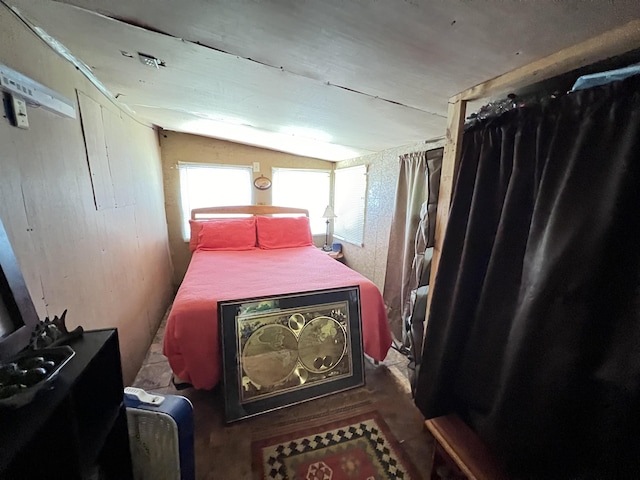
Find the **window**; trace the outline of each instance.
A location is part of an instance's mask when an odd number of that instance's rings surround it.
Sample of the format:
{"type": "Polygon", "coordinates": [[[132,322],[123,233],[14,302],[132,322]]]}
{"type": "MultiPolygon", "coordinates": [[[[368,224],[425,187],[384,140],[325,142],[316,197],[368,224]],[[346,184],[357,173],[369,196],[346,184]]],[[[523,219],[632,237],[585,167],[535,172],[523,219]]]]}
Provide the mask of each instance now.
{"type": "Polygon", "coordinates": [[[334,236],[354,244],[362,245],[363,243],[365,212],[365,206],[367,182],[367,174],[365,165],[358,166],[335,170],[335,193],[334,210],[337,217],[334,221],[334,236]]]}
{"type": "Polygon", "coordinates": [[[213,206],[238,205],[248,205],[252,203],[252,172],[251,167],[187,163],[178,163],[180,183],[183,239],[188,240],[190,235],[189,221],[192,209],[213,206]]]}
{"type": "Polygon", "coordinates": [[[309,210],[309,217],[312,234],[324,234],[326,230],[326,220],[322,218],[325,208],[330,202],[330,172],[325,170],[294,169],[286,168],[273,168],[272,205],[302,208],[309,210]]]}

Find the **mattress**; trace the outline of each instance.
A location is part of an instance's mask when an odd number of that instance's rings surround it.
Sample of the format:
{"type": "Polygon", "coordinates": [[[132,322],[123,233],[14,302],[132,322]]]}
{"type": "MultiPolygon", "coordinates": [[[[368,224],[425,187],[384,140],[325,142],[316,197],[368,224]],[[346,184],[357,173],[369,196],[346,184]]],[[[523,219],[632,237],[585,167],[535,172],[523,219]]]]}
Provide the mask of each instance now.
{"type": "Polygon", "coordinates": [[[388,325],[385,306],[380,291],[370,280],[330,257],[324,252],[312,246],[268,250],[260,249],[241,251],[195,251],[184,279],[177,293],[169,315],[164,336],[163,351],[175,375],[199,389],[211,389],[219,383],[222,376],[222,364],[220,348],[217,305],[218,301],[277,295],[356,285],[360,287],[363,344],[364,351],[370,358],[384,360],[392,341],[388,325]]]}

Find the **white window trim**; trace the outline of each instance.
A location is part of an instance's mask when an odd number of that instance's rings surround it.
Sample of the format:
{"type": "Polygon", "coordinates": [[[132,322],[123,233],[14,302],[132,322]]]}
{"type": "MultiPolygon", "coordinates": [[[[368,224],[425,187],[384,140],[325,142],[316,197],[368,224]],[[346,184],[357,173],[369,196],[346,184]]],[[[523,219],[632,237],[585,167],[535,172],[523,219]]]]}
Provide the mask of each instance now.
{"type": "Polygon", "coordinates": [[[334,170],[334,210],[336,213],[337,219],[334,223],[333,228],[333,236],[340,240],[360,247],[364,247],[364,241],[367,212],[368,167],[367,164],[361,164],[334,170]],[[340,207],[337,201],[339,171],[357,169],[362,170],[362,175],[364,175],[364,188],[362,194],[362,220],[360,234],[359,232],[360,238],[357,238],[349,236],[341,235],[339,229],[340,207]],[[336,224],[338,227],[338,231],[336,231],[336,224]]]}
{"type": "MultiPolygon", "coordinates": [[[[254,191],[251,184],[252,178],[253,178],[252,167],[248,165],[242,165],[224,164],[197,162],[184,162],[181,161],[177,162],[179,191],[178,200],[178,208],[180,212],[181,221],[180,226],[181,234],[185,242],[189,243],[189,234],[188,221],[190,218],[190,211],[194,208],[200,208],[189,205],[188,213],[183,207],[183,196],[180,173],[180,169],[187,168],[201,168],[205,169],[210,168],[225,168],[237,170],[246,170],[249,174],[249,183],[250,203],[253,204],[254,200],[254,191]]],[[[224,206],[224,204],[218,204],[216,205],[206,205],[209,206],[224,206]]],[[[229,216],[227,215],[219,215],[222,216],[229,216]]]]}
{"type": "MultiPolygon", "coordinates": [[[[286,171],[290,172],[294,171],[301,172],[309,172],[326,174],[328,176],[329,184],[329,188],[327,195],[326,205],[323,206],[320,215],[324,212],[324,208],[332,202],[332,171],[328,169],[301,168],[293,167],[272,167],[272,178],[275,186],[277,171],[286,171]]],[[[323,227],[322,232],[313,233],[314,236],[324,236],[326,231],[326,227],[323,227]]],[[[317,216],[313,217],[313,212],[309,212],[310,216],[310,219],[317,219],[317,216]]],[[[302,205],[277,205],[280,206],[288,206],[299,207],[302,205]]],[[[277,202],[271,202],[275,205],[277,202]]]]}

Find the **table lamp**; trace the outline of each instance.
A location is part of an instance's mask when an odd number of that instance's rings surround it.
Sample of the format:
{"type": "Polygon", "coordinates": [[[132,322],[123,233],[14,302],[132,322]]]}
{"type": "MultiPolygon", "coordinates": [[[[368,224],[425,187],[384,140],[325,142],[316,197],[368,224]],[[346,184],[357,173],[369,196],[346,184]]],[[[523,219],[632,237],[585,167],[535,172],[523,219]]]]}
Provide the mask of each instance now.
{"type": "Polygon", "coordinates": [[[326,219],[326,227],[325,242],[323,247],[323,251],[331,251],[332,247],[328,244],[329,227],[330,219],[337,218],[331,205],[327,205],[324,212],[322,217],[326,219]]]}

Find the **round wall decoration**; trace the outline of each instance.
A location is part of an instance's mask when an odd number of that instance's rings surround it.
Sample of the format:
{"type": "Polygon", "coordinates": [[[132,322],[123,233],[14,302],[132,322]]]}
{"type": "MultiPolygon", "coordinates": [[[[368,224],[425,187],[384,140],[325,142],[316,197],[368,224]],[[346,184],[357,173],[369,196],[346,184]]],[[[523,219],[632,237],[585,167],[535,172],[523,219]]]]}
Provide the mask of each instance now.
{"type": "Polygon", "coordinates": [[[261,176],[255,179],[254,181],[254,185],[257,189],[262,190],[266,190],[270,188],[271,186],[271,180],[268,178],[261,175],[261,176]]]}

